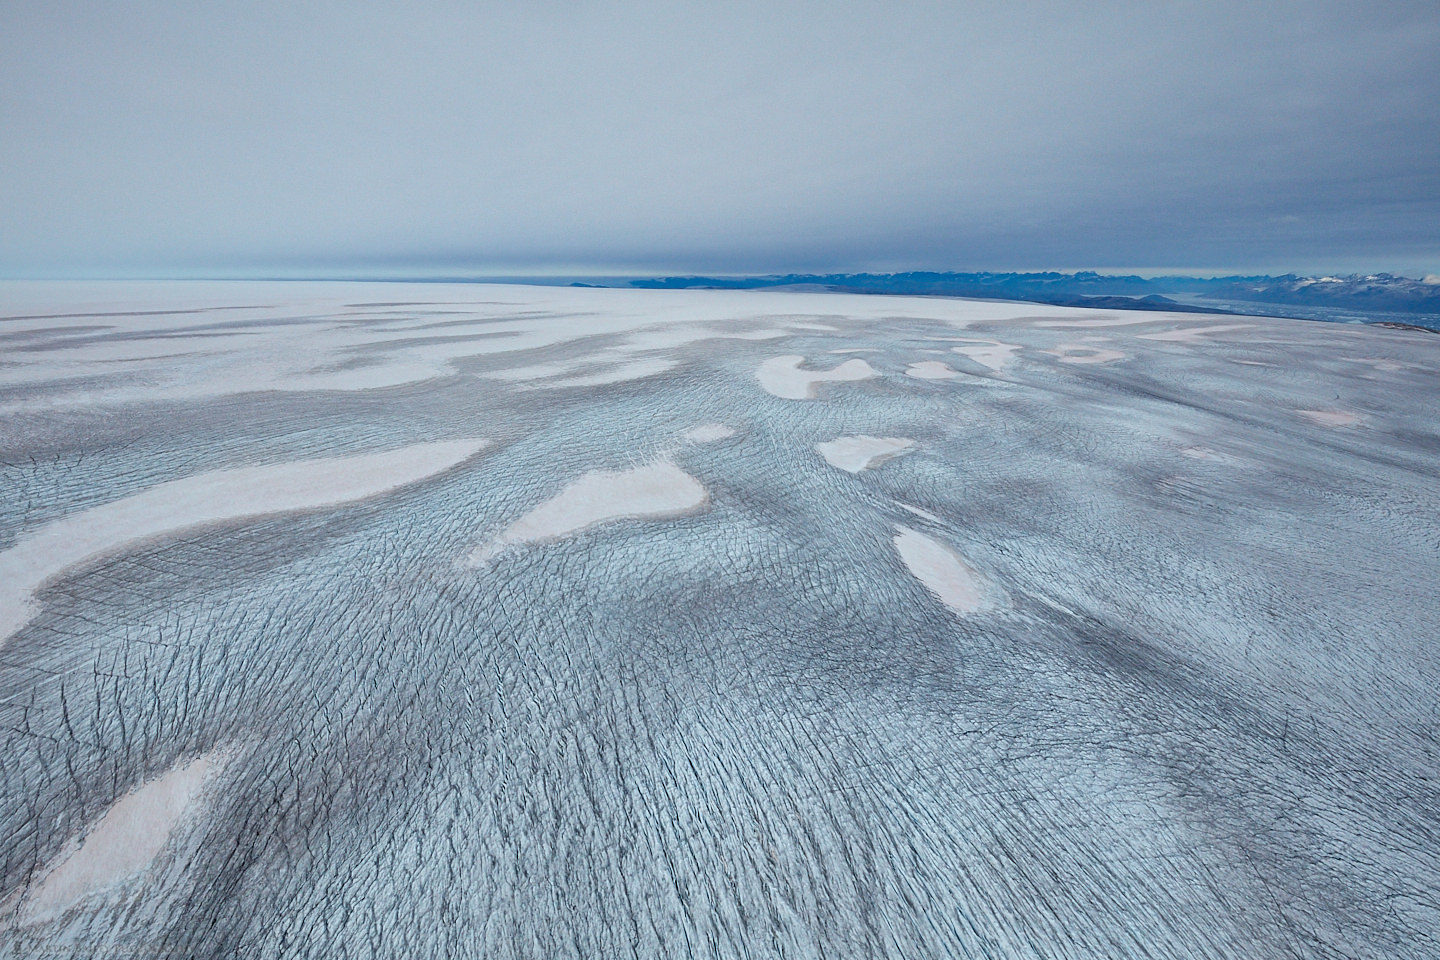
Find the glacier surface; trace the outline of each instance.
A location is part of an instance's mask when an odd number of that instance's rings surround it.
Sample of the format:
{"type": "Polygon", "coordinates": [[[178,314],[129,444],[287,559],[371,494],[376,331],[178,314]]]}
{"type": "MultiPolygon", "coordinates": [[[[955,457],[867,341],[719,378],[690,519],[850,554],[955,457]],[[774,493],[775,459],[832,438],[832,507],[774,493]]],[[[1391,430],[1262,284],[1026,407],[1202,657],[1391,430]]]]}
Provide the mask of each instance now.
{"type": "Polygon", "coordinates": [[[0,957],[460,957],[1431,958],[1440,953],[1440,337],[1418,331],[1279,320],[803,292],[580,289],[458,284],[0,284],[0,957]]]}

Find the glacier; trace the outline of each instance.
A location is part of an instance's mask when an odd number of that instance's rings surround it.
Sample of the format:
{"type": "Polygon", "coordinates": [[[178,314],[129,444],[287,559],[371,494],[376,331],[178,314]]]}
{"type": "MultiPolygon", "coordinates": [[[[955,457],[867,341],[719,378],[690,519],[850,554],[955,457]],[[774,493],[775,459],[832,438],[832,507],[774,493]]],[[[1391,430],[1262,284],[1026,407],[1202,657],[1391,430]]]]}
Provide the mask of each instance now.
{"type": "Polygon", "coordinates": [[[1440,337],[1423,331],[1278,319],[771,290],[641,290],[426,283],[0,283],[0,956],[370,957],[1427,958],[1440,954],[1440,337]]]}

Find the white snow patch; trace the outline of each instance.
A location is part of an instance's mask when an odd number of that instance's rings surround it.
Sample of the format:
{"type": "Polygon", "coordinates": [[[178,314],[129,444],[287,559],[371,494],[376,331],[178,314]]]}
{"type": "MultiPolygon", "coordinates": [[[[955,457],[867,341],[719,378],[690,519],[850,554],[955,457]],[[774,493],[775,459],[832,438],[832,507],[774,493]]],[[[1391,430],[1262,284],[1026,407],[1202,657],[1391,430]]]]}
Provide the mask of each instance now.
{"type": "Polygon", "coordinates": [[[899,501],[895,501],[898,506],[911,513],[933,523],[942,523],[941,519],[933,514],[920,508],[899,501]]]}
{"type": "Polygon", "coordinates": [[[726,424],[718,423],[709,423],[692,428],[683,435],[684,440],[691,443],[710,443],[730,438],[736,435],[736,430],[726,424]]]}
{"type": "Polygon", "coordinates": [[[1190,326],[1175,330],[1160,333],[1139,335],[1139,339],[1154,341],[1193,344],[1201,342],[1206,338],[1213,334],[1249,329],[1253,328],[1253,324],[1218,324],[1207,326],[1190,326]]]}
{"type": "Polygon", "coordinates": [[[907,438],[880,438],[862,435],[840,437],[834,440],[816,444],[816,448],[823,458],[833,466],[851,473],[858,473],[902,454],[914,446],[914,441],[907,438]]]}
{"type": "Polygon", "coordinates": [[[896,525],[897,532],[893,539],[894,545],[906,567],[929,591],[954,612],[964,614],[976,612],[984,606],[985,588],[980,576],[952,550],[935,540],[907,527],[896,525]]]}
{"type": "Polygon", "coordinates": [[[1016,353],[1020,349],[1019,345],[1004,343],[997,341],[973,341],[964,345],[952,347],[953,352],[960,354],[996,373],[1003,373],[1013,365],[1016,353]]]}
{"type": "Polygon", "coordinates": [[[757,377],[763,389],[775,396],[788,399],[810,399],[815,396],[815,384],[829,382],[844,382],[859,381],[879,375],[864,359],[851,359],[828,371],[805,370],[800,367],[805,358],[798,355],[787,355],[766,360],[757,371],[757,377]]]}
{"type": "Polygon", "coordinates": [[[568,364],[542,364],[491,371],[482,375],[486,378],[521,383],[541,389],[557,389],[596,386],[624,382],[654,376],[674,368],[676,362],[661,358],[648,358],[626,361],[623,354],[610,353],[579,359],[568,364]],[[607,359],[615,362],[592,373],[579,373],[578,370],[604,363],[607,359]]]}
{"type": "Polygon", "coordinates": [[[1240,458],[1204,445],[1196,444],[1183,446],[1179,449],[1181,454],[1192,459],[1233,466],[1246,466],[1247,462],[1240,458]]]}
{"type": "Polygon", "coordinates": [[[1355,358],[1360,362],[1370,364],[1374,369],[1385,372],[1397,372],[1406,369],[1405,365],[1393,360],[1382,358],[1355,358]]]}
{"type": "Polygon", "coordinates": [[[515,382],[523,382],[554,379],[570,374],[573,370],[574,366],[559,364],[536,364],[528,366],[511,368],[487,372],[481,375],[487,379],[491,379],[515,382]]]}
{"type": "Polygon", "coordinates": [[[709,339],[733,339],[757,341],[781,338],[789,335],[787,331],[773,328],[766,328],[751,330],[719,330],[706,326],[676,326],[670,328],[643,332],[627,337],[625,350],[630,351],[670,350],[709,339]]]}
{"type": "Polygon", "coordinates": [[[1137,312],[1125,317],[1115,316],[1101,316],[1084,319],[1061,319],[1036,321],[1033,325],[1038,328],[1056,329],[1073,328],[1082,329],[1119,327],[1164,322],[1168,319],[1165,315],[1145,312],[1137,312]]]}
{"type": "Polygon", "coordinates": [[[459,464],[485,447],[489,441],[466,439],[417,444],[379,453],[306,460],[208,472],[156,485],[139,493],[66,516],[37,529],[0,554],[0,644],[31,620],[38,610],[32,596],[47,581],[86,562],[118,552],[135,543],[200,526],[266,515],[325,507],[371,497],[420,480],[459,464]]]}
{"type": "Polygon", "coordinates": [[[651,377],[668,371],[676,366],[675,362],[656,358],[639,360],[615,365],[601,372],[550,380],[537,385],[546,388],[569,388],[595,386],[625,382],[651,377]]]}
{"type": "Polygon", "coordinates": [[[1046,352],[1058,357],[1059,362],[1073,364],[1101,364],[1123,359],[1128,355],[1122,351],[1085,344],[1074,344],[1067,343],[1057,345],[1057,349],[1046,352]]]}
{"type": "Polygon", "coordinates": [[[554,497],[536,507],[513,523],[491,542],[473,551],[468,559],[472,565],[480,565],[511,547],[529,543],[553,541],[606,522],[634,518],[656,519],[680,516],[701,509],[708,501],[708,493],[700,482],[670,461],[662,460],[623,471],[590,471],[570,484],[554,497]]]}
{"type": "Polygon", "coordinates": [[[197,814],[203,805],[202,791],[208,780],[222,769],[231,756],[218,750],[177,765],[159,777],[141,785],[114,803],[82,836],[67,845],[27,897],[19,914],[24,924],[51,919],[95,893],[106,891],[147,870],[159,855],[179,825],[197,814]]]}
{"type": "Polygon", "coordinates": [[[919,379],[929,380],[952,379],[962,376],[941,361],[921,361],[909,364],[905,372],[907,376],[919,379]]]}
{"type": "Polygon", "coordinates": [[[1301,415],[1319,425],[1330,427],[1345,427],[1358,425],[1363,419],[1360,415],[1352,412],[1333,410],[1310,410],[1296,410],[1301,415]]]}
{"type": "Polygon", "coordinates": [[[22,352],[13,352],[0,367],[0,388],[47,382],[55,388],[39,396],[0,401],[0,411],[15,412],[71,408],[84,405],[186,400],[258,391],[369,390],[458,375],[460,360],[508,354],[513,356],[599,337],[631,338],[620,353],[677,346],[712,336],[752,340],[789,335],[789,331],[755,328],[802,314],[815,323],[880,323],[898,315],[957,326],[1014,320],[1014,304],[915,297],[888,297],[783,291],[680,291],[534,287],[504,285],[426,284],[421,302],[386,314],[382,325],[362,302],[394,296],[394,289],[366,283],[310,282],[295,283],[7,282],[0,286],[0,309],[8,332],[41,331],[49,339],[22,352]],[[437,325],[427,304],[454,318],[437,325]],[[105,327],[106,339],[94,340],[92,327],[105,327]]]}

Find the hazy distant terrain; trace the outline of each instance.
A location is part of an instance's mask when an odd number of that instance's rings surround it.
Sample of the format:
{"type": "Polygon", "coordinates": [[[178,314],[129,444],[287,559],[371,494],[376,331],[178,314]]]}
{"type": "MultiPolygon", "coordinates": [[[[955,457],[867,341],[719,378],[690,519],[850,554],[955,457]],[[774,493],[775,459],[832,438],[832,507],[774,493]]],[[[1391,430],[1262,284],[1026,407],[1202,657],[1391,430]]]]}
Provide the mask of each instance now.
{"type": "Polygon", "coordinates": [[[970,273],[914,271],[890,274],[844,274],[731,277],[673,277],[633,279],[628,284],[644,288],[677,289],[714,288],[722,289],[813,288],[842,292],[987,298],[1105,309],[1163,310],[1202,313],[1246,313],[1340,322],[1399,322],[1440,331],[1440,276],[1428,275],[1422,280],[1388,274],[1313,277],[1297,276],[1222,276],[1218,277],[1107,275],[1091,271],[1027,273],[986,272],[970,273]]]}
{"type": "Polygon", "coordinates": [[[1440,338],[1429,332],[1223,315],[1075,309],[1020,303],[755,291],[601,290],[469,284],[0,285],[0,955],[18,957],[464,957],[1431,958],[1440,953],[1440,501],[1440,338]]]}

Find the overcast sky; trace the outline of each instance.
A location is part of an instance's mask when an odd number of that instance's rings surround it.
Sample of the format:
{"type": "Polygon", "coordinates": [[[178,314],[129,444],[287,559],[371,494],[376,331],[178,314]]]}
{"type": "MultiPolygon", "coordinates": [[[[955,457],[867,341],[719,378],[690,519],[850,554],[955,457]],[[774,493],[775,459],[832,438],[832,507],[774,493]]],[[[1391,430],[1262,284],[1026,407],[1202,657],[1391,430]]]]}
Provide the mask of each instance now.
{"type": "Polygon", "coordinates": [[[513,3],[4,0],[0,5],[0,274],[488,273],[1097,268],[1440,272],[1440,2],[1418,2],[925,2],[605,3],[517,0],[513,3]]]}

